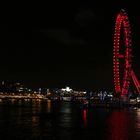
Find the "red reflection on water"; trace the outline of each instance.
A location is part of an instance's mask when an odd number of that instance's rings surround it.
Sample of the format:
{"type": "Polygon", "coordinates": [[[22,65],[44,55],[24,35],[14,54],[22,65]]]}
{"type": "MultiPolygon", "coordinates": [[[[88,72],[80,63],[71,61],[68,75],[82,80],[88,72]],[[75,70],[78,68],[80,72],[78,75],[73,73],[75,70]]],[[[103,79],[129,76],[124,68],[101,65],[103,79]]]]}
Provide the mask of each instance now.
{"type": "Polygon", "coordinates": [[[85,108],[83,112],[83,117],[84,125],[87,126],[87,110],[85,108]]]}
{"type": "Polygon", "coordinates": [[[129,123],[127,117],[129,116],[127,116],[128,114],[126,112],[122,111],[115,111],[115,113],[114,111],[109,119],[109,123],[108,121],[110,135],[108,136],[110,137],[109,140],[127,140],[128,138],[128,130],[129,132],[128,128],[129,130],[128,123],[129,123]]]}

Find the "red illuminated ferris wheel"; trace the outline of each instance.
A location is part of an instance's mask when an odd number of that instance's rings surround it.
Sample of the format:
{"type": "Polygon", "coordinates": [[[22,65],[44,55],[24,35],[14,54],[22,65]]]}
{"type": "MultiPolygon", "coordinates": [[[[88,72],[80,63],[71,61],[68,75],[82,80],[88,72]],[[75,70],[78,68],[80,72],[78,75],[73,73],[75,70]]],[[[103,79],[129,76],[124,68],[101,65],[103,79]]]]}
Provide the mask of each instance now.
{"type": "Polygon", "coordinates": [[[131,33],[129,20],[126,11],[122,9],[117,16],[116,20],[114,37],[114,41],[113,58],[113,64],[114,78],[114,82],[115,92],[123,97],[128,94],[129,87],[130,85],[130,83],[131,77],[135,85],[138,92],[139,94],[140,92],[140,85],[133,70],[132,69],[132,46],[131,33]],[[123,38],[123,40],[120,39],[123,38]]]}

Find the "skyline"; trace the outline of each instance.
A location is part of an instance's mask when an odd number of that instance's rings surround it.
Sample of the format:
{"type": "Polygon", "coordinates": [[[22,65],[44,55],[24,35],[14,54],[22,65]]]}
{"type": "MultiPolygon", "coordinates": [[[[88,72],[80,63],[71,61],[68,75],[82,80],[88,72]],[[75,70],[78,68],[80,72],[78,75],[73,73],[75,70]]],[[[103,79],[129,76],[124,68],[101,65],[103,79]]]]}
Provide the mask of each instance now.
{"type": "Polygon", "coordinates": [[[118,2],[109,4],[103,3],[101,6],[97,1],[93,4],[89,2],[77,4],[71,2],[71,6],[66,3],[64,7],[60,2],[56,7],[52,4],[48,4],[48,6],[41,8],[38,7],[38,11],[33,8],[29,7],[29,10],[23,11],[22,7],[18,12],[11,12],[8,17],[9,21],[4,24],[1,24],[0,31],[1,40],[0,71],[0,81],[6,80],[23,81],[30,86],[61,87],[68,86],[80,89],[100,89],[105,90],[110,88],[113,89],[113,72],[112,68],[113,46],[113,39],[116,16],[122,7],[127,11],[132,32],[133,54],[134,55],[133,62],[133,68],[139,80],[140,77],[138,72],[140,71],[139,60],[140,44],[139,40],[140,32],[139,22],[140,24],[139,9],[134,8],[138,3],[133,4],[130,2],[124,3],[118,2]]]}

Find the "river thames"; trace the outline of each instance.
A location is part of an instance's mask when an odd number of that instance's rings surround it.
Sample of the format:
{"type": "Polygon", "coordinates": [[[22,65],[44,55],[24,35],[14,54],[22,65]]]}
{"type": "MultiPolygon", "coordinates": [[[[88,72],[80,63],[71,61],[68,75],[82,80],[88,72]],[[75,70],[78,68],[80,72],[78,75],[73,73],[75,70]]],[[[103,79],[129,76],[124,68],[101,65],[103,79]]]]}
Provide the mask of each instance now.
{"type": "Polygon", "coordinates": [[[140,140],[140,109],[134,108],[117,109],[97,108],[93,106],[87,109],[83,109],[80,104],[81,103],[75,102],[68,102],[64,101],[58,102],[47,100],[0,100],[0,139],[3,140],[15,139],[20,140],[24,139],[25,140],[65,140],[63,139],[70,140],[76,139],[85,140],[140,140]]]}

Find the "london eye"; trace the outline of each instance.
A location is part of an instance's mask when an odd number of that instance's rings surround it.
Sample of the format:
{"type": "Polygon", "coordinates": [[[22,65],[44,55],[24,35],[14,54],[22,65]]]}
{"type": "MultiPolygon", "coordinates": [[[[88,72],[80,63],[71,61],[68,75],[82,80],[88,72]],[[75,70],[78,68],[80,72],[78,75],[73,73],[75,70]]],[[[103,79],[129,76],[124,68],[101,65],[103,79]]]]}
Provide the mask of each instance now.
{"type": "Polygon", "coordinates": [[[113,57],[113,63],[114,81],[114,85],[115,91],[118,95],[125,96],[128,92],[130,84],[132,69],[132,53],[131,55],[132,50],[132,46],[131,33],[129,20],[126,12],[124,11],[126,10],[121,9],[117,16],[116,21],[115,27],[114,40],[113,57]],[[123,35],[123,39],[121,42],[121,36],[122,38],[121,32],[123,35]],[[123,72],[121,71],[123,68],[123,72]],[[120,66],[123,65],[122,67],[120,66]]]}

